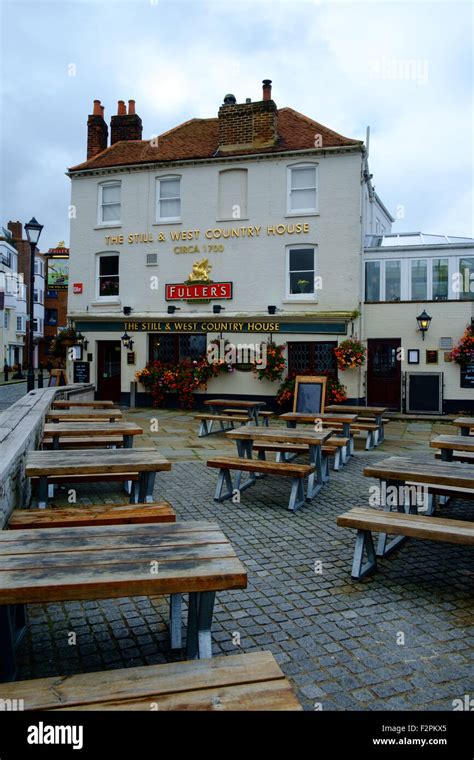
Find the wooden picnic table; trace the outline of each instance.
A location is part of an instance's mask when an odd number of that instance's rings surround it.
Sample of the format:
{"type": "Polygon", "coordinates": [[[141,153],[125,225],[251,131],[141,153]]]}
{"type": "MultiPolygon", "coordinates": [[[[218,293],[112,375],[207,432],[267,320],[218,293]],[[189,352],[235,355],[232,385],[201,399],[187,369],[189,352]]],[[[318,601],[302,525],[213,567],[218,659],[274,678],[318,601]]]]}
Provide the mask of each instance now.
{"type": "Polygon", "coordinates": [[[322,450],[322,445],[333,435],[334,431],[330,429],[319,431],[296,430],[287,428],[277,429],[264,429],[260,427],[247,425],[235,430],[227,431],[224,435],[236,441],[239,456],[252,459],[252,452],[253,442],[303,444],[308,445],[309,460],[316,468],[315,472],[308,476],[308,485],[307,498],[311,499],[320,491],[323,485],[329,478],[329,470],[327,457],[322,450]]]}
{"type": "MultiPolygon", "coordinates": [[[[350,429],[351,424],[356,422],[357,418],[357,414],[330,413],[324,413],[309,415],[307,413],[289,412],[279,416],[280,419],[286,422],[288,428],[296,428],[298,423],[309,424],[315,425],[318,420],[322,420],[323,426],[329,426],[333,423],[342,424],[342,436],[349,439],[342,461],[344,465],[348,457],[354,455],[354,441],[350,429]]],[[[341,435],[339,431],[335,430],[334,435],[341,435]]]]}
{"type": "MultiPolygon", "coordinates": [[[[447,495],[462,498],[466,496],[466,490],[474,494],[474,466],[454,462],[434,461],[427,463],[414,461],[406,457],[393,456],[364,468],[363,475],[370,477],[374,477],[386,482],[387,486],[392,485],[398,486],[400,499],[394,498],[396,509],[400,512],[407,511],[405,504],[406,497],[401,487],[407,483],[415,485],[419,484],[447,495]]],[[[399,536],[387,544],[387,534],[380,533],[377,554],[383,556],[394,548],[403,539],[399,536]]],[[[417,514],[417,499],[413,501],[410,496],[410,503],[407,509],[412,513],[417,514]]],[[[384,509],[390,512],[390,504],[384,504],[384,509]]],[[[429,508],[427,514],[432,514],[434,510],[429,508]]]]}
{"type": "Polygon", "coordinates": [[[454,450],[455,451],[474,453],[474,436],[469,436],[461,435],[457,436],[451,435],[440,435],[430,441],[430,447],[440,449],[441,453],[441,459],[448,462],[453,461],[454,450]]]}
{"type": "Polygon", "coordinates": [[[375,423],[378,427],[378,432],[376,444],[382,443],[384,439],[384,429],[383,416],[388,411],[388,407],[350,405],[336,405],[328,405],[325,407],[325,411],[338,413],[344,413],[344,412],[357,414],[363,422],[364,417],[374,417],[375,423]]]}
{"type": "Polygon", "coordinates": [[[60,449],[60,438],[81,438],[79,439],[110,437],[111,433],[115,436],[123,436],[123,444],[124,448],[133,448],[133,436],[143,434],[143,429],[134,423],[121,421],[114,423],[113,428],[106,422],[59,422],[45,425],[43,431],[44,436],[52,437],[53,443],[53,449],[60,449]]]}
{"type": "Polygon", "coordinates": [[[57,400],[52,403],[52,409],[67,409],[71,407],[90,408],[102,409],[113,408],[115,404],[113,401],[89,401],[69,399],[67,400],[57,400]]]}
{"type": "Polygon", "coordinates": [[[63,410],[51,410],[47,412],[45,418],[46,422],[71,422],[75,421],[82,422],[86,421],[95,422],[100,422],[107,421],[111,423],[123,418],[123,413],[118,409],[105,409],[101,410],[97,409],[82,409],[78,410],[70,409],[63,410]]]}
{"type": "Polygon", "coordinates": [[[228,399],[216,398],[218,399],[209,399],[204,401],[204,404],[210,407],[211,414],[212,413],[218,414],[220,408],[230,408],[241,409],[248,412],[247,413],[250,419],[254,419],[256,425],[259,425],[259,414],[260,408],[266,406],[266,402],[262,401],[250,400],[228,399]]]}
{"type": "Polygon", "coordinates": [[[468,437],[471,435],[471,430],[474,430],[474,417],[458,417],[453,421],[453,425],[455,425],[459,427],[461,431],[461,435],[468,437]]]}
{"type": "Polygon", "coordinates": [[[87,476],[93,481],[95,475],[99,476],[105,473],[109,476],[115,473],[139,473],[138,494],[135,486],[131,489],[130,502],[144,502],[150,499],[152,495],[156,472],[171,470],[171,463],[154,448],[126,448],[113,450],[109,449],[89,449],[50,451],[29,451],[26,456],[25,472],[27,477],[39,477],[39,508],[46,508],[48,497],[48,479],[54,476],[70,477],[72,483],[75,476],[87,476]]]}
{"type": "MultiPolygon", "coordinates": [[[[0,679],[13,680],[15,676],[15,644],[24,625],[24,611],[21,622],[18,614],[24,604],[167,594],[180,598],[182,593],[189,593],[186,657],[190,659],[212,657],[211,627],[216,591],[247,588],[247,574],[229,541],[216,523],[190,521],[173,523],[94,526],[88,527],[32,529],[0,532],[0,679]]],[[[177,626],[182,631],[179,615],[171,619],[171,633],[177,626]]]]}

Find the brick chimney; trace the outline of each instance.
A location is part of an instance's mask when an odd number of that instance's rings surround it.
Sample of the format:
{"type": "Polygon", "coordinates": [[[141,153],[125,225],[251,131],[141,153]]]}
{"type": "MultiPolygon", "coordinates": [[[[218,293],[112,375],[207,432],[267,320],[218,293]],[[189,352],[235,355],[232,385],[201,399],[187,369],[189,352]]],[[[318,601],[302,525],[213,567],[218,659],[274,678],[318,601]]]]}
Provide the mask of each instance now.
{"type": "Polygon", "coordinates": [[[108,136],[108,128],[104,118],[104,108],[101,104],[100,100],[94,100],[93,113],[88,116],[87,129],[87,159],[93,158],[107,148],[108,136]]]}
{"type": "Polygon", "coordinates": [[[271,98],[271,80],[263,80],[262,100],[260,101],[237,104],[233,95],[226,95],[223,105],[219,108],[219,152],[230,152],[235,150],[265,148],[275,145],[277,138],[277,106],[271,98]]]}
{"type": "Polygon", "coordinates": [[[118,101],[117,115],[112,116],[111,123],[111,146],[119,141],[142,140],[142,120],[135,112],[135,100],[128,100],[128,112],[124,101],[118,101]]]}

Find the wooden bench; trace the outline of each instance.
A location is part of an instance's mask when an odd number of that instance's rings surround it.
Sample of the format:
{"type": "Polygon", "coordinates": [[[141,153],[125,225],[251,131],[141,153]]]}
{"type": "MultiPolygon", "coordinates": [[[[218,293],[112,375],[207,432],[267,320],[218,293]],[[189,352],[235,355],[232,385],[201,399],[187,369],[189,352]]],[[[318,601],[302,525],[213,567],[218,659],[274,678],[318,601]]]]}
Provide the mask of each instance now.
{"type": "MultiPolygon", "coordinates": [[[[274,452],[277,454],[276,461],[290,461],[290,457],[284,455],[293,454],[293,458],[301,454],[307,454],[309,449],[308,444],[295,444],[275,443],[257,442],[253,444],[253,450],[258,453],[258,459],[266,461],[265,452],[274,452]],[[279,456],[283,453],[283,457],[279,456]]],[[[336,436],[332,436],[322,447],[323,454],[334,456],[334,470],[338,471],[341,465],[346,463],[345,451],[350,439],[336,436]]]]}
{"type": "Polygon", "coordinates": [[[295,511],[305,503],[305,496],[303,484],[304,478],[310,476],[316,469],[314,465],[300,464],[285,462],[268,462],[260,460],[254,460],[241,457],[224,457],[208,460],[207,466],[220,469],[214,499],[218,501],[222,501],[233,496],[238,492],[244,490],[254,484],[258,473],[260,476],[269,475],[277,475],[292,478],[292,486],[288,506],[288,510],[295,511]],[[241,472],[251,472],[250,478],[241,486],[241,472]],[[230,474],[230,469],[238,472],[234,486],[230,474]],[[225,484],[227,491],[222,493],[225,484]]]}
{"type": "MultiPolygon", "coordinates": [[[[63,437],[59,436],[59,447],[62,449],[70,448],[68,449],[92,448],[96,447],[99,448],[122,447],[124,442],[123,436],[93,437],[86,437],[82,436],[78,437],[63,437]]],[[[42,442],[42,449],[53,449],[54,445],[52,436],[45,435],[42,442]]]]}
{"type": "Polygon", "coordinates": [[[9,529],[43,528],[62,527],[74,527],[78,525],[99,525],[176,522],[176,513],[170,504],[166,501],[156,502],[131,504],[93,505],[70,507],[48,507],[44,509],[14,509],[7,524],[9,529]]]}
{"type": "Polygon", "coordinates": [[[2,684],[2,699],[23,699],[24,710],[92,710],[177,711],[196,710],[220,711],[224,710],[243,711],[290,711],[302,709],[288,682],[271,652],[260,652],[170,663],[63,676],[58,676],[2,684]]]}
{"type": "MultiPolygon", "coordinates": [[[[474,545],[474,522],[465,521],[396,512],[389,512],[357,507],[337,517],[337,524],[342,527],[356,528],[357,532],[352,569],[352,576],[353,580],[359,580],[378,567],[372,537],[372,531],[395,534],[404,539],[408,537],[466,545],[474,545]],[[364,549],[367,556],[367,562],[363,563],[364,549]]],[[[387,556],[391,552],[387,550],[383,556],[387,556]]],[[[401,544],[397,542],[392,548],[401,544]]]]}
{"type": "MultiPolygon", "coordinates": [[[[48,477],[48,498],[54,498],[54,486],[70,483],[105,482],[125,482],[125,492],[131,493],[132,483],[137,483],[140,477],[138,473],[134,472],[123,472],[105,473],[90,475],[52,475],[48,477]]],[[[38,476],[29,476],[33,484],[39,483],[40,477],[38,476]]]]}
{"type": "MultiPolygon", "coordinates": [[[[452,461],[464,462],[469,463],[474,463],[474,453],[468,452],[459,452],[452,454],[452,461]]],[[[435,459],[442,459],[441,452],[437,451],[435,454],[435,459]]]]}
{"type": "Polygon", "coordinates": [[[249,416],[240,414],[241,415],[219,414],[204,414],[195,415],[194,418],[200,420],[200,425],[198,433],[198,437],[204,437],[212,433],[212,426],[214,422],[220,422],[220,430],[214,432],[223,432],[234,428],[234,423],[238,422],[242,424],[247,424],[253,421],[249,416]],[[224,428],[224,422],[230,423],[231,424],[224,428]]]}
{"type": "MultiPolygon", "coordinates": [[[[269,411],[259,410],[258,416],[263,420],[263,425],[267,427],[269,426],[269,420],[275,416],[275,412],[269,411]]],[[[237,415],[242,414],[242,410],[234,408],[229,408],[227,409],[223,409],[224,414],[237,415]]]]}

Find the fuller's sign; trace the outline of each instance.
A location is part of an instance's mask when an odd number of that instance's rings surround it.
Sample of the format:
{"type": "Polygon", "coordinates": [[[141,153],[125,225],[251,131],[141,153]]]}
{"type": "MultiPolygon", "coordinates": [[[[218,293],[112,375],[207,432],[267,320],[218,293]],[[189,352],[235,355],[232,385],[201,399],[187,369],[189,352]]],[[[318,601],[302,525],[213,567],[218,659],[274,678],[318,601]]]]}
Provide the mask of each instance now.
{"type": "Polygon", "coordinates": [[[212,283],[180,284],[166,284],[165,289],[165,296],[166,300],[183,300],[220,299],[232,299],[232,282],[214,282],[212,283]]]}

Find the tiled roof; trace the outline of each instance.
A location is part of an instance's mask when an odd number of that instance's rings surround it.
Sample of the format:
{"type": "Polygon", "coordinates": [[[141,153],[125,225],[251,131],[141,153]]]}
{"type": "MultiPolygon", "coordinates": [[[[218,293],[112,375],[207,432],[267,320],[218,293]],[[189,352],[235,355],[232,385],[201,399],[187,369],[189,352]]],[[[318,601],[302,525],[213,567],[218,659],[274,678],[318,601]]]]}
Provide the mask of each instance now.
{"type": "MultiPolygon", "coordinates": [[[[208,119],[192,119],[164,133],[157,138],[157,145],[153,145],[150,140],[132,141],[120,141],[89,160],[71,168],[70,171],[77,171],[135,164],[210,158],[219,156],[219,122],[217,117],[208,119]]],[[[238,150],[231,152],[225,150],[225,156],[251,155],[253,153],[274,153],[315,148],[315,135],[321,135],[322,147],[357,146],[363,142],[347,138],[290,108],[283,108],[277,110],[277,129],[278,139],[276,145],[266,148],[238,150]]]]}

